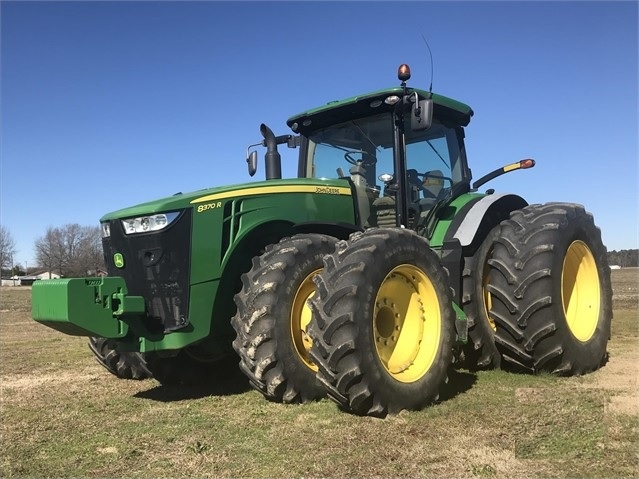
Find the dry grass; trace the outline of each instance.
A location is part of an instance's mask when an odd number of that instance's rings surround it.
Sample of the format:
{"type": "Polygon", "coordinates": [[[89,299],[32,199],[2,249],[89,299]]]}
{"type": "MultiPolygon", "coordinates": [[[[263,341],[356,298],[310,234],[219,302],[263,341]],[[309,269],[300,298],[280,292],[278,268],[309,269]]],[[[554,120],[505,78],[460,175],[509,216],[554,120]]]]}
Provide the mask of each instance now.
{"type": "Polygon", "coordinates": [[[330,400],[296,407],[267,402],[257,393],[247,389],[242,376],[234,375],[223,384],[194,390],[163,389],[154,381],[120,381],[102,369],[91,357],[84,338],[67,337],[30,320],[30,291],[17,288],[0,289],[0,404],[1,408],[0,477],[367,477],[638,477],[639,413],[637,379],[639,370],[638,269],[613,270],[614,308],[613,337],[609,344],[610,360],[601,370],[583,377],[563,378],[509,374],[499,371],[471,373],[462,369],[455,374],[443,402],[419,412],[405,412],[383,420],[356,417],[340,412],[330,400]]]}

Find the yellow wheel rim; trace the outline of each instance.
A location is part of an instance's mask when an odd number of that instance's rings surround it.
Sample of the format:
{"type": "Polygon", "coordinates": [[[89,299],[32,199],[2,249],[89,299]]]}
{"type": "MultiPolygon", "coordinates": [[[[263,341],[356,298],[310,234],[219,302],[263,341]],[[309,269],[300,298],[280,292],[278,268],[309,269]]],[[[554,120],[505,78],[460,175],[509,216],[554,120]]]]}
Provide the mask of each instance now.
{"type": "Polygon", "coordinates": [[[442,316],[436,291],[430,279],[419,269],[415,266],[404,264],[393,269],[385,278],[377,294],[373,313],[374,331],[374,338],[377,354],[387,372],[396,380],[406,383],[416,382],[428,372],[436,358],[439,348],[442,323],[442,316]]]}
{"type": "Polygon", "coordinates": [[[600,304],[601,298],[599,277],[596,262],[592,253],[584,242],[577,240],[569,246],[564,260],[561,279],[562,295],[562,302],[565,315],[568,326],[573,335],[581,342],[586,342],[592,338],[596,329],[599,320],[600,304]]]}
{"type": "Polygon", "coordinates": [[[290,321],[292,342],[295,350],[302,361],[308,368],[316,372],[319,368],[311,361],[309,352],[313,342],[307,332],[308,327],[311,321],[312,313],[308,303],[315,293],[316,289],[312,278],[322,270],[320,269],[314,271],[303,280],[294,297],[290,321]]]}

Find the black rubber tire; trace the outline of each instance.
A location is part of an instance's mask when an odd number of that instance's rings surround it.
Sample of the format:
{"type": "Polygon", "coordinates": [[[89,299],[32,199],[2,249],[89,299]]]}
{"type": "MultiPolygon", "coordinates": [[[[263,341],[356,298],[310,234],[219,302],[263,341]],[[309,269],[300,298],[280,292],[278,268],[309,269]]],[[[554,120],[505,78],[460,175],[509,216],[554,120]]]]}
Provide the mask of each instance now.
{"type": "Polygon", "coordinates": [[[328,395],[344,409],[356,414],[381,417],[404,410],[418,410],[438,398],[440,387],[446,382],[448,369],[451,364],[455,317],[446,273],[425,239],[410,230],[375,228],[353,234],[348,241],[338,241],[335,252],[324,260],[324,270],[316,277],[317,293],[310,302],[313,316],[309,331],[313,340],[311,356],[319,368],[317,376],[327,389],[328,395]],[[404,357],[399,367],[390,365],[397,347],[402,352],[411,351],[411,355],[404,357]],[[402,330],[421,326],[421,330],[412,330],[408,336],[401,336],[402,330]],[[412,347],[399,347],[400,340],[412,341],[412,347]],[[422,306],[414,309],[410,299],[414,298],[422,306]],[[396,291],[395,297],[385,296],[396,291]],[[424,360],[424,351],[430,359],[424,360]]]}
{"type": "Polygon", "coordinates": [[[612,293],[606,249],[602,243],[600,230],[596,227],[592,216],[580,205],[565,203],[550,203],[541,205],[531,205],[511,213],[511,217],[501,223],[500,234],[494,245],[490,266],[489,285],[492,301],[490,314],[496,325],[495,341],[502,355],[502,366],[506,365],[513,369],[531,372],[545,371],[561,375],[578,375],[597,369],[607,360],[607,342],[610,336],[612,313],[612,293]]]}
{"type": "Polygon", "coordinates": [[[95,358],[105,369],[118,378],[140,380],[151,378],[152,374],[148,368],[144,354],[137,352],[121,352],[116,349],[116,345],[114,341],[106,338],[90,337],[88,342],[89,347],[95,358]]]}
{"type": "Polygon", "coordinates": [[[490,303],[486,289],[489,271],[488,261],[492,254],[494,242],[499,236],[500,230],[499,225],[490,230],[479,248],[473,256],[464,258],[464,267],[462,273],[462,308],[467,316],[468,326],[468,343],[462,347],[464,355],[464,365],[471,370],[477,370],[499,368],[501,363],[501,357],[495,345],[495,327],[488,313],[490,303]]]}
{"type": "Polygon", "coordinates": [[[237,313],[232,320],[232,325],[238,335],[232,345],[240,358],[240,368],[249,379],[250,385],[271,401],[289,403],[307,402],[325,397],[325,390],[316,378],[316,366],[312,363],[308,354],[310,339],[306,334],[305,328],[310,320],[310,311],[306,303],[309,296],[315,293],[315,286],[311,279],[323,266],[323,257],[333,252],[336,239],[327,235],[315,234],[299,234],[267,247],[263,254],[254,258],[251,270],[242,276],[242,289],[235,297],[237,313]]]}

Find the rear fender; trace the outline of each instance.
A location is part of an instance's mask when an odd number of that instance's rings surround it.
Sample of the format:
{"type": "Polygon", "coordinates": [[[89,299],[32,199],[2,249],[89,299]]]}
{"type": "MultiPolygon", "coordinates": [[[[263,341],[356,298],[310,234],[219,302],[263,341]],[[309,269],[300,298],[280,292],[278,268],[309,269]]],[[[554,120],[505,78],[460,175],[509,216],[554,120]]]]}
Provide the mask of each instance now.
{"type": "MultiPolygon", "coordinates": [[[[466,203],[457,210],[444,236],[440,252],[441,259],[448,272],[450,284],[454,294],[455,301],[461,305],[462,285],[462,270],[464,266],[464,257],[473,256],[491,229],[510,216],[510,212],[526,206],[527,202],[521,197],[511,194],[493,194],[480,197],[469,195],[466,203]]],[[[465,201],[461,197],[459,201],[465,201]]]]}
{"type": "Polygon", "coordinates": [[[509,217],[512,211],[525,207],[529,204],[520,196],[513,194],[491,194],[485,196],[477,201],[468,204],[466,208],[461,209],[451,224],[445,236],[445,241],[454,239],[458,240],[461,246],[465,251],[465,256],[468,256],[468,250],[473,251],[477,249],[490,230],[501,222],[509,217]]]}

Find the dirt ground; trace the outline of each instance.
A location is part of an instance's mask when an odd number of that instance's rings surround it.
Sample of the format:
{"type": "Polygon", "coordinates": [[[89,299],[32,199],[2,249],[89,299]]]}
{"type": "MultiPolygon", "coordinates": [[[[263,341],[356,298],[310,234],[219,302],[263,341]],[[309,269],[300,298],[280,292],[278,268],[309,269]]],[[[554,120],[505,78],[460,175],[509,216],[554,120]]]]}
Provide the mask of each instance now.
{"type": "Polygon", "coordinates": [[[382,420],[354,417],[337,411],[330,401],[294,408],[271,403],[247,388],[244,381],[227,393],[192,395],[174,390],[169,397],[158,389],[156,380],[120,381],[107,373],[91,357],[84,338],[68,337],[30,320],[30,297],[27,288],[16,294],[0,289],[0,449],[0,477],[482,477],[639,477],[639,269],[613,270],[613,319],[608,361],[601,369],[581,377],[557,379],[487,372],[478,374],[473,384],[442,403],[419,412],[407,412],[382,420]],[[593,399],[592,409],[570,410],[571,403],[580,403],[581,395],[593,399]],[[586,443],[582,452],[574,435],[592,433],[596,443],[586,443]],[[563,453],[553,452],[552,447],[560,448],[564,437],[574,442],[563,453]],[[517,417],[514,427],[508,420],[517,417]],[[114,420],[114,427],[103,427],[114,420]]]}

